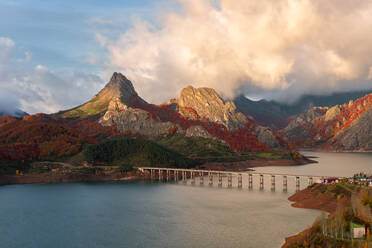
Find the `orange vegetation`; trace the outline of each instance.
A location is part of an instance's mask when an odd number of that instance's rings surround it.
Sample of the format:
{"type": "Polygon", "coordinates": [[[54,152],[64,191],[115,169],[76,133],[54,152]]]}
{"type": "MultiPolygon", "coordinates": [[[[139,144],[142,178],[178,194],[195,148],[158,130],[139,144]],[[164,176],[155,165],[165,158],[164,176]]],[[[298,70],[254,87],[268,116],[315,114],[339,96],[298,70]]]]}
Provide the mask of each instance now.
{"type": "Polygon", "coordinates": [[[42,114],[38,114],[18,119],[10,118],[11,121],[6,123],[1,119],[2,124],[0,130],[0,159],[21,160],[27,160],[54,157],[71,156],[81,151],[82,145],[86,143],[90,144],[99,142],[101,140],[111,136],[117,135],[116,127],[104,127],[93,120],[71,120],[59,119],[49,115],[42,114]]]}
{"type": "Polygon", "coordinates": [[[193,117],[194,120],[199,120],[199,117],[197,113],[193,108],[189,107],[182,107],[185,111],[189,112],[193,117]]]}
{"type": "MultiPolygon", "coordinates": [[[[365,111],[372,107],[372,95],[370,94],[349,103],[339,106],[341,111],[334,120],[325,122],[323,117],[318,118],[312,122],[311,130],[309,135],[310,139],[310,145],[315,146],[321,144],[323,148],[331,148],[336,141],[333,137],[339,132],[351,127],[354,123],[357,120],[363,115],[365,111]]],[[[295,144],[299,146],[303,146],[307,142],[302,140],[303,141],[297,141],[295,144]]],[[[302,126],[306,129],[306,124],[302,126]]]]}

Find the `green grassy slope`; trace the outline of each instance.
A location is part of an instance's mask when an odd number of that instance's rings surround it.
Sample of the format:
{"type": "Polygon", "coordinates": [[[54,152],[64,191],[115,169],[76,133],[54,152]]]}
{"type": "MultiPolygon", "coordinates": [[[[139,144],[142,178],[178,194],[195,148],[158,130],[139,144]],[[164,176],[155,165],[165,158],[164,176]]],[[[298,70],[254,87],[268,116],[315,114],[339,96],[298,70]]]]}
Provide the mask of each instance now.
{"type": "Polygon", "coordinates": [[[138,166],[170,167],[183,168],[189,168],[195,166],[196,162],[176,152],[162,146],[152,141],[143,139],[130,139],[120,138],[106,141],[96,145],[89,145],[84,150],[84,155],[87,160],[93,163],[98,164],[120,165],[127,164],[138,166]]]}

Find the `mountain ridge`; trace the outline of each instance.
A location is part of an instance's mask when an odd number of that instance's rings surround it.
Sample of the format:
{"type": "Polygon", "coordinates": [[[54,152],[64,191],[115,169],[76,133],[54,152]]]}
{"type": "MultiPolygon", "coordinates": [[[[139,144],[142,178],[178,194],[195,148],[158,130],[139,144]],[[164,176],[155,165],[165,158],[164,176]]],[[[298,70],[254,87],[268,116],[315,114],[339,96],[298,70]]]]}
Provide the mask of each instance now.
{"type": "Polygon", "coordinates": [[[214,89],[208,88],[195,88],[189,86],[181,90],[180,98],[170,101],[169,104],[156,105],[147,103],[135,94],[132,94],[130,101],[123,102],[119,97],[112,98],[104,115],[99,119],[99,123],[104,126],[111,126],[115,125],[120,132],[129,132],[150,137],[180,135],[218,139],[228,143],[233,149],[240,150],[250,149],[255,150],[269,150],[270,148],[285,149],[289,147],[283,147],[275,135],[270,129],[258,126],[252,119],[248,118],[236,110],[234,103],[225,101],[218,95],[214,89]]]}
{"type": "Polygon", "coordinates": [[[285,128],[291,120],[291,117],[298,115],[305,112],[312,107],[329,107],[340,104],[363,97],[372,91],[372,90],[365,90],[346,92],[333,93],[331,94],[321,96],[313,95],[304,95],[298,99],[298,100],[291,104],[282,103],[274,100],[269,101],[265,100],[254,101],[249,99],[242,95],[238,96],[233,100],[236,105],[238,110],[246,115],[251,115],[256,120],[259,125],[268,126],[276,130],[285,128]]]}
{"type": "Polygon", "coordinates": [[[299,115],[291,121],[287,127],[282,130],[282,133],[293,143],[300,147],[316,148],[321,149],[341,151],[359,151],[372,150],[372,94],[368,94],[355,100],[351,100],[347,103],[330,107],[314,107],[304,113],[299,115]]]}

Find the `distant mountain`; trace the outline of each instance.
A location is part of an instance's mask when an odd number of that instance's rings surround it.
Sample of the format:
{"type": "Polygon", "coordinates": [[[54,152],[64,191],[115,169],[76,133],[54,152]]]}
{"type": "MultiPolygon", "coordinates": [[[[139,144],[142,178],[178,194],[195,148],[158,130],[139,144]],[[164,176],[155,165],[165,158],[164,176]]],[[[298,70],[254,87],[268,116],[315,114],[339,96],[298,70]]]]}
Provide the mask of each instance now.
{"type": "Polygon", "coordinates": [[[341,93],[336,93],[329,95],[320,96],[312,95],[305,95],[303,96],[293,104],[280,103],[276,101],[266,101],[268,100],[253,101],[243,96],[239,96],[233,100],[239,111],[247,115],[251,115],[258,124],[276,129],[281,129],[287,126],[290,120],[290,117],[300,114],[315,106],[328,107],[339,104],[342,104],[351,100],[355,100],[364,96],[367,94],[372,92],[372,90],[366,90],[362,91],[357,91],[341,93]]]}
{"type": "Polygon", "coordinates": [[[11,116],[19,118],[21,118],[25,116],[28,116],[29,114],[21,110],[17,109],[18,110],[12,111],[0,110],[0,117],[3,116],[11,116]]]}
{"type": "Polygon", "coordinates": [[[353,151],[362,150],[372,150],[372,94],[368,94],[354,101],[351,100],[341,105],[335,105],[331,107],[314,107],[299,115],[292,119],[288,126],[282,130],[282,133],[293,143],[298,147],[318,148],[332,150],[353,151]]]}

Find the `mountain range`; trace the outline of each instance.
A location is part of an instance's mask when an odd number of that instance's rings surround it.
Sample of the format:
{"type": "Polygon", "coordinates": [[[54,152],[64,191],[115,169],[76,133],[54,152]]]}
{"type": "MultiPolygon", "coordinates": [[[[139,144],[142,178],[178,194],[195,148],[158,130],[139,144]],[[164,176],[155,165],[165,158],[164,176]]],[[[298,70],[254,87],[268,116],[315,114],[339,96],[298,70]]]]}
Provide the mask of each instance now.
{"type": "Polygon", "coordinates": [[[329,107],[342,104],[362,97],[372,92],[372,90],[364,90],[362,91],[357,91],[337,93],[322,96],[314,95],[305,95],[301,97],[293,103],[282,103],[274,100],[270,101],[265,100],[253,101],[242,95],[235,98],[234,101],[239,111],[247,115],[251,115],[258,124],[270,127],[277,130],[284,128],[288,125],[292,117],[304,113],[309,109],[316,106],[329,107]]]}
{"type": "Polygon", "coordinates": [[[98,144],[104,141],[118,136],[151,139],[178,137],[203,139],[224,144],[236,152],[254,152],[273,151],[294,156],[300,156],[294,149],[305,148],[335,150],[372,150],[372,95],[362,92],[340,93],[327,96],[304,96],[294,105],[262,100],[256,102],[240,96],[232,101],[226,101],[213,89],[188,86],[182,89],[178,97],[170,100],[166,104],[156,105],[147,102],[139,96],[130,80],[120,73],[114,73],[105,87],[88,102],[74,108],[53,114],[40,114],[14,117],[8,116],[0,117],[0,159],[22,160],[27,159],[44,159],[54,157],[66,157],[78,155],[86,144],[98,144]]]}

